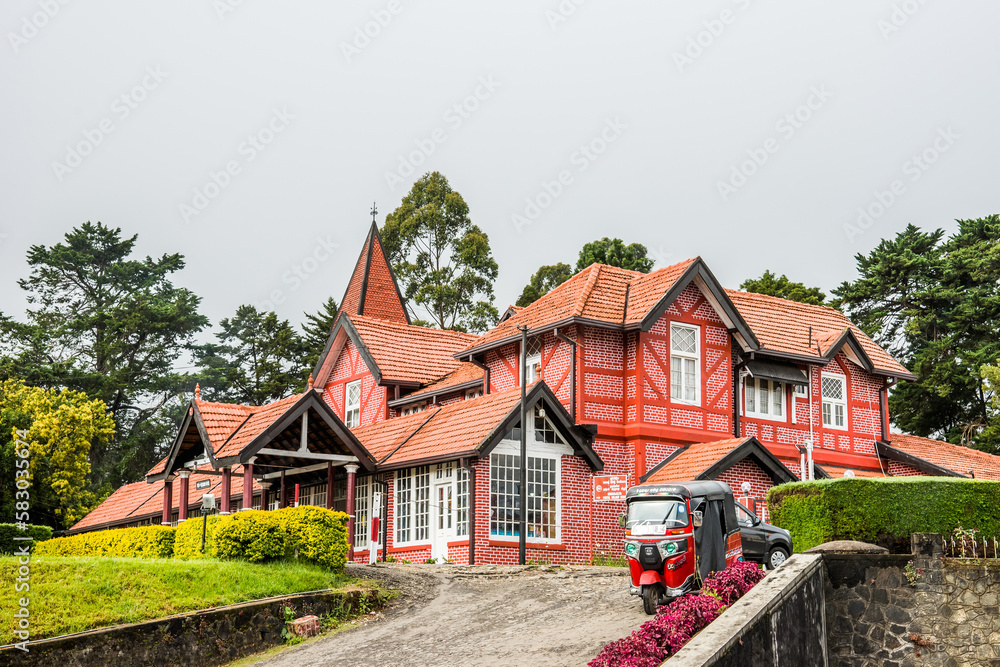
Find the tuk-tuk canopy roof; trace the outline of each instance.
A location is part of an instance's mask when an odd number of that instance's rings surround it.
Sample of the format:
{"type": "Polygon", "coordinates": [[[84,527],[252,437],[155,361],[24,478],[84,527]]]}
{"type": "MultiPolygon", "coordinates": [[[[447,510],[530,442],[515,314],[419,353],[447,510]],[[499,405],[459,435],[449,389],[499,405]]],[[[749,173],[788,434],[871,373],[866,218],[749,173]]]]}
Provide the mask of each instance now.
{"type": "Polygon", "coordinates": [[[724,500],[727,496],[732,499],[733,493],[730,487],[722,482],[711,480],[695,481],[637,485],[629,488],[626,494],[626,503],[641,498],[663,498],[668,497],[691,498],[704,498],[708,500],[724,500]]]}

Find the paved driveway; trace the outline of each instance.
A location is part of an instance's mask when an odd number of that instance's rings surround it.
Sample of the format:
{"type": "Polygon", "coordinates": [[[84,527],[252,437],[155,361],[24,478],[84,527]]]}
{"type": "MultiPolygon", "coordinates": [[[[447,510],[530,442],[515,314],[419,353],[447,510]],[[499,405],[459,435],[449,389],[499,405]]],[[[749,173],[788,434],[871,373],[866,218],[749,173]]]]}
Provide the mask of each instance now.
{"type": "Polygon", "coordinates": [[[380,580],[402,593],[381,616],[354,629],[289,650],[262,664],[269,666],[305,667],[342,665],[380,667],[438,665],[585,665],[606,642],[625,636],[647,619],[639,599],[629,595],[626,568],[580,567],[546,567],[389,565],[372,567],[348,566],[351,575],[380,580]]]}

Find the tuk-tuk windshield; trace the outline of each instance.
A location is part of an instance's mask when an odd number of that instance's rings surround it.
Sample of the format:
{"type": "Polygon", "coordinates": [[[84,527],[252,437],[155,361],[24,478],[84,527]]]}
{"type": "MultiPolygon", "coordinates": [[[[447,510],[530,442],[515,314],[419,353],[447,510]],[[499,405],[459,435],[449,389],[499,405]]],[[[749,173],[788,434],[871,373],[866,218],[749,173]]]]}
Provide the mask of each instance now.
{"type": "Polygon", "coordinates": [[[681,528],[688,526],[688,516],[686,503],[678,500],[643,500],[629,503],[626,521],[626,528],[634,535],[644,534],[651,535],[664,534],[667,529],[681,528]]]}

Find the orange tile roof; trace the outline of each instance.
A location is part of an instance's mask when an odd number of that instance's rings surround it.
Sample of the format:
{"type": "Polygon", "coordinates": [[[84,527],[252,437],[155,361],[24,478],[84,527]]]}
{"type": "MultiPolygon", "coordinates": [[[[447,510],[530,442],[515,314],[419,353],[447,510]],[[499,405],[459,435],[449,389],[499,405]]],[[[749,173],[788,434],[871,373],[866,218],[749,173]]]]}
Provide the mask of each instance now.
{"type": "Polygon", "coordinates": [[[259,409],[254,407],[240,404],[218,403],[196,400],[195,402],[202,419],[202,423],[209,438],[214,455],[233,432],[237,430],[250,414],[259,409]]]}
{"type": "Polygon", "coordinates": [[[217,458],[235,456],[247,445],[290,408],[305,394],[303,393],[290,396],[259,407],[251,408],[250,416],[229,438],[215,454],[217,458]]]}
{"type": "Polygon", "coordinates": [[[462,362],[456,369],[439,380],[430,384],[419,390],[405,396],[404,398],[410,399],[411,398],[415,399],[434,394],[440,394],[447,391],[449,387],[452,387],[475,381],[482,382],[484,377],[484,373],[483,369],[469,362],[462,362]]]}
{"type": "Polygon", "coordinates": [[[659,302],[696,259],[689,259],[684,261],[644,275],[639,275],[631,280],[629,291],[627,313],[625,319],[625,325],[638,324],[659,302]]]}
{"type": "Polygon", "coordinates": [[[852,331],[878,371],[895,375],[910,376],[909,372],[887,352],[881,348],[857,327],[842,313],[830,307],[800,303],[766,295],[726,289],[727,293],[760,342],[762,349],[815,357],[823,355],[817,354],[816,343],[828,345],[823,351],[824,356],[830,344],[848,329],[852,331]],[[809,346],[809,330],[811,326],[813,347],[809,346]]]}
{"type": "Polygon", "coordinates": [[[380,463],[392,466],[455,454],[466,454],[476,449],[492,434],[494,429],[520,402],[520,388],[516,387],[505,391],[493,393],[474,399],[462,401],[438,408],[434,407],[416,414],[389,420],[369,426],[353,429],[354,434],[362,444],[380,463]]]}
{"type": "Polygon", "coordinates": [[[890,443],[892,447],[963,475],[974,473],[975,478],[1000,481],[1000,456],[995,455],[966,447],[945,442],[906,434],[892,433],[890,443]]]}
{"type": "Polygon", "coordinates": [[[469,348],[476,348],[519,335],[516,326],[523,325],[534,328],[577,317],[621,324],[625,313],[626,294],[630,279],[644,275],[638,272],[600,264],[592,264],[529,305],[517,311],[493,329],[472,342],[469,348]]]}
{"type": "MultiPolygon", "coordinates": [[[[161,481],[150,484],[139,482],[126,485],[120,488],[73,526],[70,532],[132,522],[150,516],[158,516],[162,515],[164,483],[161,481]]],[[[196,470],[191,476],[189,483],[189,505],[200,503],[201,495],[207,493],[220,494],[222,479],[221,475],[199,474],[196,470]],[[210,480],[210,487],[203,489],[196,489],[197,481],[210,480]]],[[[231,478],[231,496],[242,495],[243,485],[242,467],[236,467],[231,478]]],[[[179,509],[179,495],[178,480],[173,481],[172,509],[179,509]]],[[[254,491],[259,493],[260,488],[255,479],[253,487],[254,491]]]]}
{"type": "Polygon", "coordinates": [[[668,463],[649,477],[642,483],[663,483],[695,480],[701,474],[739,446],[746,442],[751,438],[732,438],[717,441],[702,443],[696,443],[689,446],[668,463]]]}
{"type": "Polygon", "coordinates": [[[460,363],[453,356],[467,347],[477,336],[460,332],[403,324],[362,316],[350,315],[349,319],[378,367],[384,382],[393,380],[426,384],[436,382],[456,369],[460,363]]]}

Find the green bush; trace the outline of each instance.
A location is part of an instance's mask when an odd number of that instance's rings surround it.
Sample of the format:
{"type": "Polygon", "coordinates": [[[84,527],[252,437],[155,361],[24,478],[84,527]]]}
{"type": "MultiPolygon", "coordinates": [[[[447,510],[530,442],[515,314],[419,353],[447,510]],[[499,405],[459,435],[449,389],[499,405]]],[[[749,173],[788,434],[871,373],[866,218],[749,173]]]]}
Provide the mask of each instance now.
{"type": "Polygon", "coordinates": [[[211,554],[220,558],[234,558],[257,562],[285,557],[296,558],[316,563],[335,571],[341,571],[346,563],[348,544],[346,526],[347,514],[312,506],[301,506],[274,511],[243,511],[219,519],[214,528],[214,544],[211,554]]]}
{"type": "Polygon", "coordinates": [[[937,533],[948,535],[958,526],[979,529],[985,537],[1000,537],[1000,482],[940,477],[907,477],[886,479],[853,478],[782,484],[769,490],[768,505],[773,523],[791,532],[796,553],[823,543],[836,540],[854,540],[882,545],[895,552],[908,553],[912,533],[937,533]]]}
{"type": "Polygon", "coordinates": [[[8,523],[0,523],[0,554],[12,554],[26,544],[32,551],[38,543],[52,538],[52,527],[28,524],[26,530],[20,530],[16,524],[8,523]],[[32,537],[34,541],[20,540],[15,540],[14,537],[32,537]]]}
{"type": "Polygon", "coordinates": [[[336,571],[342,571],[346,563],[349,544],[346,527],[347,514],[314,506],[300,506],[293,508],[285,508],[277,512],[285,521],[288,538],[286,555],[303,559],[316,563],[336,571]]]}
{"type": "Polygon", "coordinates": [[[220,558],[246,560],[252,562],[262,562],[279,558],[285,555],[288,538],[286,526],[278,512],[270,511],[251,510],[239,512],[220,518],[215,531],[213,555],[220,558]]]}
{"type": "Polygon", "coordinates": [[[173,556],[180,559],[187,559],[207,557],[213,553],[214,541],[214,534],[220,517],[216,515],[209,515],[205,527],[205,545],[204,552],[202,552],[202,545],[203,517],[192,518],[180,523],[176,529],[173,556]]]}
{"type": "Polygon", "coordinates": [[[65,537],[56,538],[40,543],[36,548],[35,554],[63,556],[98,556],[156,558],[170,558],[173,554],[175,535],[175,529],[167,526],[145,526],[138,527],[87,532],[65,537]]]}

